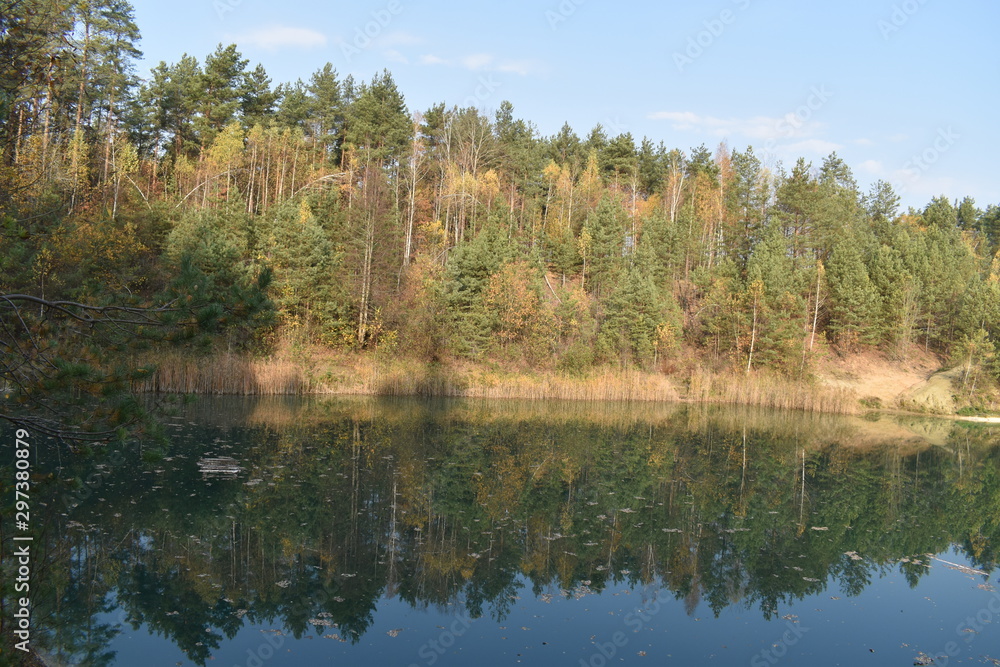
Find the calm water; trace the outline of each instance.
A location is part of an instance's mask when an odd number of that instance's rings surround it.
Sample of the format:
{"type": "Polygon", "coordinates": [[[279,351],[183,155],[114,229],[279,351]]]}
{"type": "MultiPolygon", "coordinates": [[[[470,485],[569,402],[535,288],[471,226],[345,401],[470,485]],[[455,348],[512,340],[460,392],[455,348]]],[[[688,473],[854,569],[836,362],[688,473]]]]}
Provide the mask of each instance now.
{"type": "MultiPolygon", "coordinates": [[[[936,664],[983,664],[1000,656],[1000,594],[994,589],[1000,521],[1000,430],[927,420],[866,420],[705,407],[397,401],[203,399],[177,408],[166,420],[173,443],[159,461],[136,448],[121,456],[72,461],[40,446],[34,472],[57,474],[33,490],[36,522],[35,645],[44,646],[57,665],[508,665],[911,665],[922,656],[937,657],[936,664]],[[234,458],[237,472],[205,472],[204,458],[234,458]]],[[[12,461],[9,432],[4,433],[2,462],[12,461]]]]}

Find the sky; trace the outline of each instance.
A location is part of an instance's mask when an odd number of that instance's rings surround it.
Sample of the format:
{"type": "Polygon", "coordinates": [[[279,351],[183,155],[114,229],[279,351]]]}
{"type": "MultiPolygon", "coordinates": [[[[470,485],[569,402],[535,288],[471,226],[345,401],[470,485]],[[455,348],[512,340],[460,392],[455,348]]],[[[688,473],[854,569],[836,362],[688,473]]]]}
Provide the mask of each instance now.
{"type": "Polygon", "coordinates": [[[995,34],[1000,5],[996,0],[862,0],[809,3],[786,0],[712,0],[708,2],[608,2],[604,0],[553,0],[464,3],[429,0],[379,0],[375,2],[335,0],[133,0],[145,55],[137,71],[143,77],[160,61],[175,62],[186,52],[202,61],[220,44],[236,43],[251,67],[262,63],[275,84],[308,78],[329,61],[340,74],[367,81],[384,69],[390,70],[412,113],[439,104],[477,107],[492,114],[505,99],[544,136],[555,134],[567,121],[582,139],[598,122],[611,137],[626,132],[687,151],[702,144],[714,150],[723,141],[736,151],[751,146],[768,167],[790,169],[800,156],[817,168],[834,151],[850,166],[863,192],[879,179],[891,182],[906,207],[923,208],[934,196],[973,197],[981,208],[1000,203],[997,155],[1000,150],[1000,41],[995,34]]]}

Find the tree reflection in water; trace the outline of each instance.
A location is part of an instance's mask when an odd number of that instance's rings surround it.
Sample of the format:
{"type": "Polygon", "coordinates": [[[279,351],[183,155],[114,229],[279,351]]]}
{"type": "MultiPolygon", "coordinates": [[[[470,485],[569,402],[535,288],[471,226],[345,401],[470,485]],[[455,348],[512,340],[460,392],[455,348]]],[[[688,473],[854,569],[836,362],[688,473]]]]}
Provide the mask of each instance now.
{"type": "Polygon", "coordinates": [[[64,661],[98,666],[115,662],[109,646],[120,628],[105,619],[116,609],[127,624],[169,638],[199,665],[247,623],[275,623],[297,638],[316,630],[356,643],[373,624],[379,599],[396,597],[417,608],[447,608],[459,601],[472,618],[506,619],[517,596],[556,589],[569,598],[619,584],[664,586],[692,613],[702,605],[716,613],[734,604],[774,617],[780,605],[823,591],[832,582],[856,596],[877,576],[896,568],[915,586],[933,555],[958,544],[977,568],[993,570],[1000,512],[1000,448],[994,446],[993,430],[942,422],[856,419],[699,406],[638,406],[358,400],[312,401],[205,400],[174,420],[172,447],[163,460],[146,463],[136,449],[111,466],[98,455],[59,470],[57,479],[36,487],[38,511],[46,514],[37,553],[44,553],[44,570],[34,585],[36,640],[64,661]],[[204,477],[196,463],[203,456],[233,456],[243,468],[236,476],[204,477]],[[68,480],[98,480],[92,494],[75,492],[68,480]]]}

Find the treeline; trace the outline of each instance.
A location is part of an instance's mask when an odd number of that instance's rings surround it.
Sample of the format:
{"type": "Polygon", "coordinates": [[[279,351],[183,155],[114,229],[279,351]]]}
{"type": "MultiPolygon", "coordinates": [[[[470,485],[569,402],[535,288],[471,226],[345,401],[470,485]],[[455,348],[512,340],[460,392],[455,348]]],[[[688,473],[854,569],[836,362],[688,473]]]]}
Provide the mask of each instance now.
{"type": "Polygon", "coordinates": [[[405,355],[428,361],[465,359],[584,372],[597,365],[623,365],[670,371],[691,361],[747,370],[765,368],[804,378],[823,349],[877,349],[903,356],[916,345],[963,365],[962,390],[971,395],[993,385],[1000,369],[994,362],[1000,325],[1000,207],[936,197],[922,210],[901,211],[891,184],[879,182],[863,194],[846,164],[834,153],[815,166],[801,158],[791,167],[767,168],[751,147],[681,150],[624,134],[609,136],[599,124],[582,138],[567,124],[554,136],[543,136],[505,100],[494,113],[439,104],[419,113],[408,108],[389,71],[360,82],[326,64],[304,81],[274,85],[261,65],[252,67],[232,44],[199,59],[185,54],[175,64],[161,63],[143,80],[134,73],[140,34],[125,0],[78,0],[67,13],[51,0],[17,0],[3,18],[3,79],[0,94],[0,214],[3,220],[0,290],[79,299],[156,292],[187,263],[225,283],[250,282],[265,267],[273,271],[277,325],[259,344],[311,344],[405,355]]]}

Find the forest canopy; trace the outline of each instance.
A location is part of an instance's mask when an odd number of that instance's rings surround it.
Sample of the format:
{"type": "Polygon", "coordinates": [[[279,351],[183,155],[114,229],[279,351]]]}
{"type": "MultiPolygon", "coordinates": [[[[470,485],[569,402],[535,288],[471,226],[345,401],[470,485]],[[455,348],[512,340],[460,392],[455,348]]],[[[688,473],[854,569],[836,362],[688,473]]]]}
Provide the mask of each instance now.
{"type": "Polygon", "coordinates": [[[139,76],[140,34],[131,5],[119,0],[7,0],[0,23],[0,295],[22,295],[39,301],[0,299],[6,401],[34,404],[53,382],[76,382],[75,392],[97,396],[134,378],[135,364],[112,370],[137,354],[136,346],[183,345],[190,354],[222,350],[261,354],[287,344],[390,354],[430,363],[459,360],[578,373],[609,366],[667,372],[692,362],[750,373],[760,368],[803,379],[820,353],[877,350],[902,358],[917,346],[963,369],[961,386],[970,394],[994,389],[1000,369],[995,362],[1000,324],[1000,206],[936,197],[923,208],[902,211],[892,185],[881,180],[862,193],[848,165],[834,152],[818,164],[766,165],[752,147],[680,148],[595,126],[582,136],[568,125],[545,137],[506,100],[494,111],[437,104],[426,110],[410,109],[388,70],[361,81],[321,64],[308,79],[276,84],[231,43],[199,58],[186,53],[139,76]],[[108,324],[117,335],[80,331],[55,301],[100,308],[129,308],[160,321],[108,324]]]}

